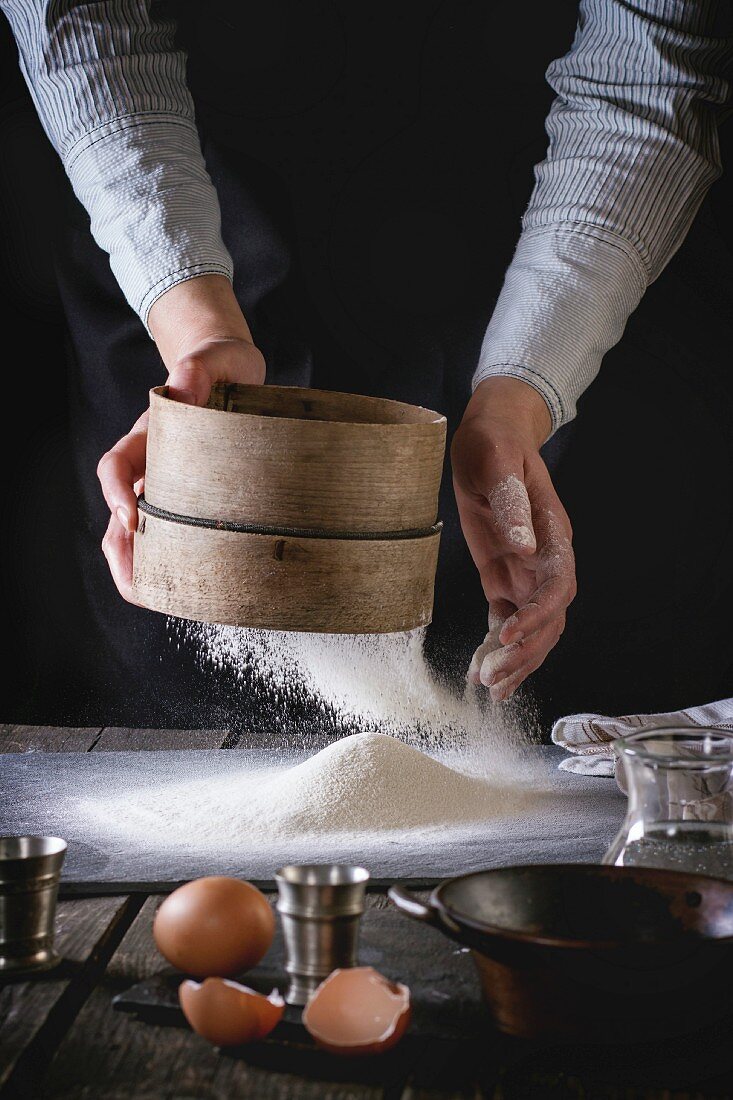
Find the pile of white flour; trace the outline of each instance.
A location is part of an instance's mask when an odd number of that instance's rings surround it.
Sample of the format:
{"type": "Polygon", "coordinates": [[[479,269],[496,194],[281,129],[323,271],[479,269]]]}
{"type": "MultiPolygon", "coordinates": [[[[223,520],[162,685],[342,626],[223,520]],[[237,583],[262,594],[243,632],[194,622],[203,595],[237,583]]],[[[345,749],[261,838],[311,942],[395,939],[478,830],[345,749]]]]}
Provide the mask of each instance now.
{"type": "Polygon", "coordinates": [[[336,843],[351,859],[362,859],[385,843],[401,845],[408,839],[419,846],[459,844],[484,834],[489,822],[507,823],[540,798],[543,792],[532,780],[532,768],[515,775],[511,783],[469,774],[388,735],[370,732],[344,737],[314,755],[295,761],[285,759],[279,767],[250,767],[246,753],[233,750],[225,754],[232,763],[226,774],[204,779],[196,776],[195,761],[164,785],[126,790],[113,806],[102,800],[80,799],[80,810],[104,826],[106,832],[147,843],[152,835],[172,850],[229,851],[277,851],[281,860],[331,860],[336,843]]]}
{"type": "Polygon", "coordinates": [[[164,835],[170,847],[216,848],[221,845],[284,844],[313,858],[305,838],[342,836],[366,851],[391,832],[395,844],[406,833],[470,829],[472,825],[513,817],[532,796],[534,767],[524,737],[508,709],[489,705],[486,691],[466,686],[462,693],[438,681],[423,654],[424,631],[378,636],[308,635],[186,624],[182,628],[199,641],[203,658],[216,667],[241,671],[244,710],[250,689],[267,694],[271,714],[302,709],[311,725],[297,741],[270,731],[264,747],[277,749],[272,765],[249,766],[245,752],[226,752],[232,768],[215,780],[182,774],[164,788],[128,790],[115,808],[86,801],[85,810],[124,835],[164,835]],[[323,737],[327,717],[341,732],[323,737]]]}
{"type": "Polygon", "coordinates": [[[461,821],[480,820],[495,815],[492,787],[484,780],[467,776],[390,736],[376,733],[363,733],[341,739],[304,762],[264,783],[246,809],[247,818],[258,821],[268,834],[332,832],[423,828],[441,821],[461,821]]]}

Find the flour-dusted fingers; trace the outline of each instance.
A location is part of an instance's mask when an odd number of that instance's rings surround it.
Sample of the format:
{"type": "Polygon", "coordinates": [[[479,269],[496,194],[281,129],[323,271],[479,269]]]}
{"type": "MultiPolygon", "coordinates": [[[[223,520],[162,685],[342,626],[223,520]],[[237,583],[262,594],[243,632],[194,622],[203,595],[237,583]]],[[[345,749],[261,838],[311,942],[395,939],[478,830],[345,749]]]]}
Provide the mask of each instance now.
{"type": "Polygon", "coordinates": [[[134,535],[123,527],[115,515],[111,515],[108,527],[102,542],[102,548],[115,584],[122,597],[128,602],[139,605],[133,593],[132,583],[133,569],[133,545],[134,535]]]}
{"type": "Polygon", "coordinates": [[[500,637],[501,642],[506,645],[518,642],[541,629],[546,625],[564,614],[576,594],[577,589],[574,570],[574,558],[573,563],[567,573],[549,578],[541,584],[526,604],[507,620],[502,629],[500,637]]]}
{"type": "MultiPolygon", "coordinates": [[[[515,671],[500,679],[496,678],[489,690],[492,701],[497,702],[505,702],[527,678],[541,666],[549,650],[537,654],[529,661],[523,664],[515,671]]],[[[550,648],[557,642],[562,631],[560,630],[550,648]]]]}
{"type": "MultiPolygon", "coordinates": [[[[496,527],[508,550],[521,556],[530,556],[536,549],[536,538],[533,526],[532,511],[527,489],[521,477],[511,470],[497,478],[495,470],[493,480],[487,493],[487,498],[496,527]]],[[[518,474],[524,475],[521,467],[518,474]]]]}
{"type": "Polygon", "coordinates": [[[544,462],[533,462],[527,478],[528,490],[532,504],[534,528],[537,537],[536,572],[536,589],[514,615],[507,620],[501,634],[502,644],[511,644],[541,629],[544,625],[561,616],[574,598],[577,590],[574,553],[572,547],[572,528],[566,512],[555,491],[544,462]]]}
{"type": "Polygon", "coordinates": [[[490,654],[501,648],[499,637],[504,621],[516,610],[515,606],[506,600],[496,600],[491,603],[489,608],[488,623],[489,629],[483,641],[477,648],[472,658],[467,674],[467,682],[477,685],[483,682],[480,674],[483,666],[490,654]]]}
{"type": "Polygon", "coordinates": [[[137,421],[129,433],[119,440],[112,449],[104,454],[98,463],[97,472],[105,499],[112,515],[116,516],[121,526],[129,533],[137,529],[137,498],[134,485],[144,477],[146,453],[148,422],[147,410],[137,421]]]}
{"type": "Polygon", "coordinates": [[[565,623],[565,614],[544,625],[541,629],[517,642],[501,647],[486,655],[479,673],[480,682],[489,688],[509,677],[525,669],[523,678],[542,664],[548,653],[557,643],[564,629],[565,623]]]}
{"type": "Polygon", "coordinates": [[[515,555],[519,558],[530,558],[537,549],[529,498],[523,482],[523,455],[508,446],[500,453],[475,441],[465,432],[454,440],[452,451],[454,489],[464,535],[475,564],[480,573],[485,593],[490,602],[496,590],[493,574],[497,562],[507,555],[515,555]]]}

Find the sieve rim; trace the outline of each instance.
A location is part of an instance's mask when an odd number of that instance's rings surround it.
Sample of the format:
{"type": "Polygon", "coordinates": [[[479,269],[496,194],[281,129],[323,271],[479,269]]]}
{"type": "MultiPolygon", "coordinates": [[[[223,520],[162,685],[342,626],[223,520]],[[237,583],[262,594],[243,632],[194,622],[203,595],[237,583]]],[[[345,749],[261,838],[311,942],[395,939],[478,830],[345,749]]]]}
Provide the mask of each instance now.
{"type": "Polygon", "coordinates": [[[138,507],[143,514],[181,525],[236,533],[265,535],[277,537],[305,538],[328,540],[361,541],[409,540],[431,537],[441,532],[443,525],[440,520],[429,527],[378,532],[360,532],[252,524],[194,517],[168,511],[147,501],[143,495],[138,497],[138,507]]]}

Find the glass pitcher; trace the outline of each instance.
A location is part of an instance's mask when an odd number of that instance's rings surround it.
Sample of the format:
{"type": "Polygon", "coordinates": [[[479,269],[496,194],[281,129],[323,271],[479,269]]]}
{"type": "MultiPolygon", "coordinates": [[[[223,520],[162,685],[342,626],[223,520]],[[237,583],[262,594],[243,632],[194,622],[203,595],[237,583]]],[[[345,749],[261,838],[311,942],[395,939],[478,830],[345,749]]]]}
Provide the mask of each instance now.
{"type": "Polygon", "coordinates": [[[658,867],[733,879],[733,732],[715,728],[685,728],[645,729],[613,743],[619,762],[619,782],[628,792],[628,809],[622,828],[603,859],[606,864],[658,867]]]}

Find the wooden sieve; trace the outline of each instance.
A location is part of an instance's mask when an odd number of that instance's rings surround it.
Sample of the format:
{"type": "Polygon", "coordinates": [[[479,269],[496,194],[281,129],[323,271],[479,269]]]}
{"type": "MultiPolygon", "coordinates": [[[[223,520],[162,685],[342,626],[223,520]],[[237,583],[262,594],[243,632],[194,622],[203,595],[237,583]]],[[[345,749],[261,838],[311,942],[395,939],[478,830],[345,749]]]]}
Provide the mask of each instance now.
{"type": "Polygon", "coordinates": [[[171,401],[164,386],[151,391],[146,478],[134,548],[134,590],[141,605],[186,619],[272,629],[343,633],[381,633],[413,628],[430,622],[440,531],[436,507],[445,450],[446,420],[440,414],[397,401],[294,387],[218,384],[205,409],[171,401]]]}

